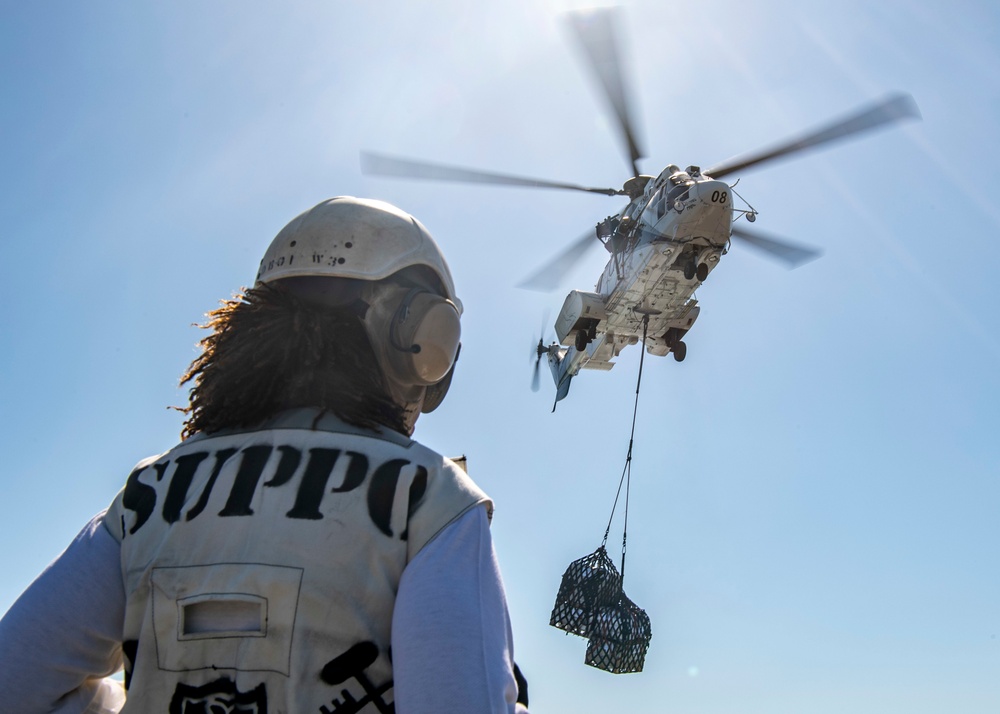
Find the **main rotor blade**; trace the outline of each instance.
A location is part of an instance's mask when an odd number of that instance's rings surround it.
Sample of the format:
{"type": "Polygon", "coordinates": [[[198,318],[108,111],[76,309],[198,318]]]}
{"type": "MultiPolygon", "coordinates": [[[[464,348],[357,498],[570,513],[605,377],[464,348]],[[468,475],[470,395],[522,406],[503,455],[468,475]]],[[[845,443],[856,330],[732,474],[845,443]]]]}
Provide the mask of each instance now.
{"type": "Polygon", "coordinates": [[[765,252],[770,257],[775,258],[785,263],[790,268],[796,268],[821,256],[821,251],[807,246],[798,245],[772,237],[767,237],[756,231],[750,231],[741,227],[733,226],[732,235],[765,252]]]}
{"type": "Polygon", "coordinates": [[[913,98],[908,94],[894,94],[824,127],[817,129],[773,147],[742,158],[736,157],[711,168],[703,172],[715,178],[721,178],[727,175],[789,154],[804,151],[837,140],[906,118],[920,118],[920,112],[913,98]]]}
{"type": "Polygon", "coordinates": [[[622,189],[586,187],[574,184],[513,176],[400,158],[366,152],[361,152],[361,166],[364,173],[377,175],[431,180],[504,185],[538,188],[549,188],[581,191],[611,196],[625,195],[622,189]]]}
{"type": "Polygon", "coordinates": [[[599,242],[596,236],[596,230],[591,229],[547,262],[534,273],[519,283],[517,287],[537,291],[548,292],[557,289],[562,280],[586,253],[591,243],[598,244],[599,242]]]}
{"type": "Polygon", "coordinates": [[[634,176],[639,177],[637,161],[645,155],[639,147],[630,113],[625,76],[622,67],[615,23],[620,14],[614,7],[567,14],[567,19],[614,113],[623,137],[626,151],[634,176]]]}

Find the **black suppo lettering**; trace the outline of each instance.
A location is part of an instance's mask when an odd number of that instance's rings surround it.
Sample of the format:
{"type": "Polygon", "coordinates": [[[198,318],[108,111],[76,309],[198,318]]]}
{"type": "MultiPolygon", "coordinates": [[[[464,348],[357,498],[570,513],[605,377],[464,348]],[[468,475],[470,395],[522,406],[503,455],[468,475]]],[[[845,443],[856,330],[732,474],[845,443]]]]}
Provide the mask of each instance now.
{"type": "Polygon", "coordinates": [[[164,503],[162,514],[165,521],[173,523],[179,520],[181,510],[186,500],[187,493],[199,464],[209,456],[209,452],[196,452],[177,457],[174,473],[170,480],[166,497],[164,503]]]}
{"type": "Polygon", "coordinates": [[[322,518],[319,508],[330,476],[340,454],[340,449],[313,448],[309,450],[310,457],[298,488],[294,505],[286,514],[290,518],[317,520],[322,518]]]}
{"type": "MultiPolygon", "coordinates": [[[[423,467],[419,467],[410,486],[408,497],[407,519],[409,520],[416,511],[422,502],[427,486],[428,471],[423,467]]],[[[408,540],[408,524],[407,529],[401,534],[400,540],[408,540]]]]}
{"type": "Polygon", "coordinates": [[[138,477],[146,468],[142,467],[132,471],[127,480],[122,497],[122,503],[125,509],[131,510],[136,514],[134,523],[128,533],[133,534],[147,521],[155,508],[157,495],[155,488],[139,481],[138,477]]]}
{"type": "Polygon", "coordinates": [[[718,203],[726,203],[728,200],[728,191],[723,191],[715,190],[711,195],[711,202],[718,203]]]}
{"type": "MultiPolygon", "coordinates": [[[[172,460],[152,464],[157,485],[140,480],[141,476],[149,473],[148,465],[136,469],[129,475],[122,496],[122,506],[136,515],[129,530],[122,515],[122,535],[133,534],[147,522],[157,507],[158,498],[162,497],[161,515],[166,524],[191,521],[203,515],[217,486],[231,478],[224,507],[215,515],[222,517],[245,517],[254,515],[253,500],[275,451],[279,454],[273,473],[263,484],[264,488],[295,488],[293,507],[284,514],[287,518],[301,520],[321,520],[324,516],[321,508],[324,498],[360,489],[370,476],[366,497],[368,515],[377,529],[388,537],[394,537],[392,517],[401,481],[407,498],[406,522],[422,502],[428,483],[428,470],[405,459],[392,459],[380,464],[372,470],[369,457],[363,453],[327,448],[311,448],[305,460],[302,450],[289,446],[254,445],[241,449],[229,448],[183,454],[172,460]],[[185,506],[190,503],[189,492],[194,483],[203,484],[194,504],[183,514],[185,506]],[[209,462],[212,470],[206,476],[196,478],[200,468],[209,468],[209,462]],[[403,480],[404,467],[412,467],[410,479],[403,480]],[[329,484],[336,468],[339,477],[334,485],[329,484]],[[225,467],[239,454],[238,466],[225,467]]],[[[407,540],[407,524],[398,524],[403,526],[399,539],[407,540]]]]}
{"type": "MultiPolygon", "coordinates": [[[[412,462],[402,459],[393,459],[378,467],[372,476],[368,494],[368,504],[369,514],[374,524],[386,535],[392,537],[391,520],[393,504],[395,500],[398,482],[403,468],[412,462]]],[[[424,466],[418,466],[409,490],[408,517],[417,509],[425,491],[428,472],[424,466]]],[[[405,529],[400,538],[406,540],[408,533],[405,529]]]]}
{"type": "Polygon", "coordinates": [[[278,450],[281,455],[279,463],[274,476],[263,485],[271,487],[281,486],[290,481],[297,469],[301,461],[302,454],[300,450],[289,446],[278,446],[278,450]]]}
{"type": "Polygon", "coordinates": [[[386,535],[393,536],[390,525],[392,509],[397,484],[402,468],[410,462],[402,459],[395,459],[382,464],[373,474],[368,493],[368,504],[369,514],[376,527],[386,535]]]}
{"type": "MultiPolygon", "coordinates": [[[[225,506],[217,515],[224,516],[246,516],[254,513],[250,505],[266,464],[273,450],[271,446],[252,446],[244,449],[239,470],[235,478],[225,506]]],[[[203,500],[207,506],[207,496],[218,472],[214,471],[201,501],[197,513],[188,514],[189,519],[201,512],[203,500]]],[[[230,452],[230,456],[234,450],[230,449],[220,453],[230,452]]]]}
{"type": "Polygon", "coordinates": [[[238,451],[235,449],[223,449],[215,453],[215,463],[209,479],[201,494],[197,503],[185,516],[186,520],[191,520],[203,511],[206,506],[213,487],[225,462],[238,451]]]}
{"type": "Polygon", "coordinates": [[[331,493],[339,493],[351,491],[359,487],[363,482],[368,472],[369,462],[367,457],[363,454],[356,452],[346,452],[349,459],[347,471],[342,484],[331,489],[331,493]]]}

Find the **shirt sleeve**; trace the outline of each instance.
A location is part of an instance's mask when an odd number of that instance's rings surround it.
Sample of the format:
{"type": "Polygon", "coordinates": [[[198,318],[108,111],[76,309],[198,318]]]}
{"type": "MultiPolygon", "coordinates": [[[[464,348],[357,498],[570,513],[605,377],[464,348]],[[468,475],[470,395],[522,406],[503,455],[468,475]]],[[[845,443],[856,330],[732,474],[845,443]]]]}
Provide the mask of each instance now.
{"type": "Polygon", "coordinates": [[[493,547],[486,507],[475,507],[451,524],[415,556],[402,574],[394,612],[392,634],[394,697],[397,714],[436,714],[459,711],[474,714],[528,713],[517,701],[511,628],[502,579],[493,547]]]}
{"type": "Polygon", "coordinates": [[[110,714],[119,710],[125,701],[121,683],[108,677],[118,671],[122,664],[121,644],[125,597],[120,568],[119,545],[103,526],[103,512],[89,522],[64,552],[40,574],[0,620],[0,701],[5,711],[32,712],[57,712],[61,714],[110,714]]]}

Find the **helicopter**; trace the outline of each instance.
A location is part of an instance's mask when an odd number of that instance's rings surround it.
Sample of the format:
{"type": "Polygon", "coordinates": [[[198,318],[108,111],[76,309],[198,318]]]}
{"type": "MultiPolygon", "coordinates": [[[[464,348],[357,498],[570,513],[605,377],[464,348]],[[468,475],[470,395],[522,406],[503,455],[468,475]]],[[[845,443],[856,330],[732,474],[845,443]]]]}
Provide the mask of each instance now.
{"type": "Polygon", "coordinates": [[[642,341],[647,353],[656,357],[671,354],[678,363],[688,355],[685,337],[699,317],[700,307],[694,293],[708,279],[735,238],[794,268],[820,256],[820,251],[749,229],[743,223],[754,223],[758,213],[723,179],[769,162],[908,118],[921,117],[913,97],[904,93],[891,94],[820,127],[761,150],[703,168],[669,164],[656,176],[640,173],[638,163],[645,153],[639,148],[627,98],[627,86],[620,58],[615,7],[567,14],[568,23],[613,114],[632,174],[620,188],[601,188],[476,170],[367,152],[360,154],[364,173],[395,177],[581,191],[629,199],[622,210],[605,218],[518,285],[524,288],[551,292],[595,241],[606,249],[610,257],[593,290],[572,290],[567,296],[554,324],[557,341],[547,345],[542,339],[533,347],[534,369],[531,388],[537,391],[540,360],[545,356],[557,390],[552,409],[567,396],[572,378],[583,369],[607,371],[624,348],[642,341]]]}

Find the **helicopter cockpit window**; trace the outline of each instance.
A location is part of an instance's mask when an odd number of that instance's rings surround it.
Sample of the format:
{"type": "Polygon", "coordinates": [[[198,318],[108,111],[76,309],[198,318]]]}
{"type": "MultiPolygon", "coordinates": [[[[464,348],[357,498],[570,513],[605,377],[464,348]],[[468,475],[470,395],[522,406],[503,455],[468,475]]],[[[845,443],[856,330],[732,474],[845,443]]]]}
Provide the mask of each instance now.
{"type": "Polygon", "coordinates": [[[663,217],[668,208],[666,195],[667,191],[661,188],[657,190],[656,194],[653,199],[652,199],[656,208],[656,212],[657,220],[663,217]]]}
{"type": "Polygon", "coordinates": [[[677,200],[685,200],[688,196],[688,192],[689,186],[686,184],[680,184],[672,187],[666,194],[666,201],[667,209],[673,208],[677,200]]]}

